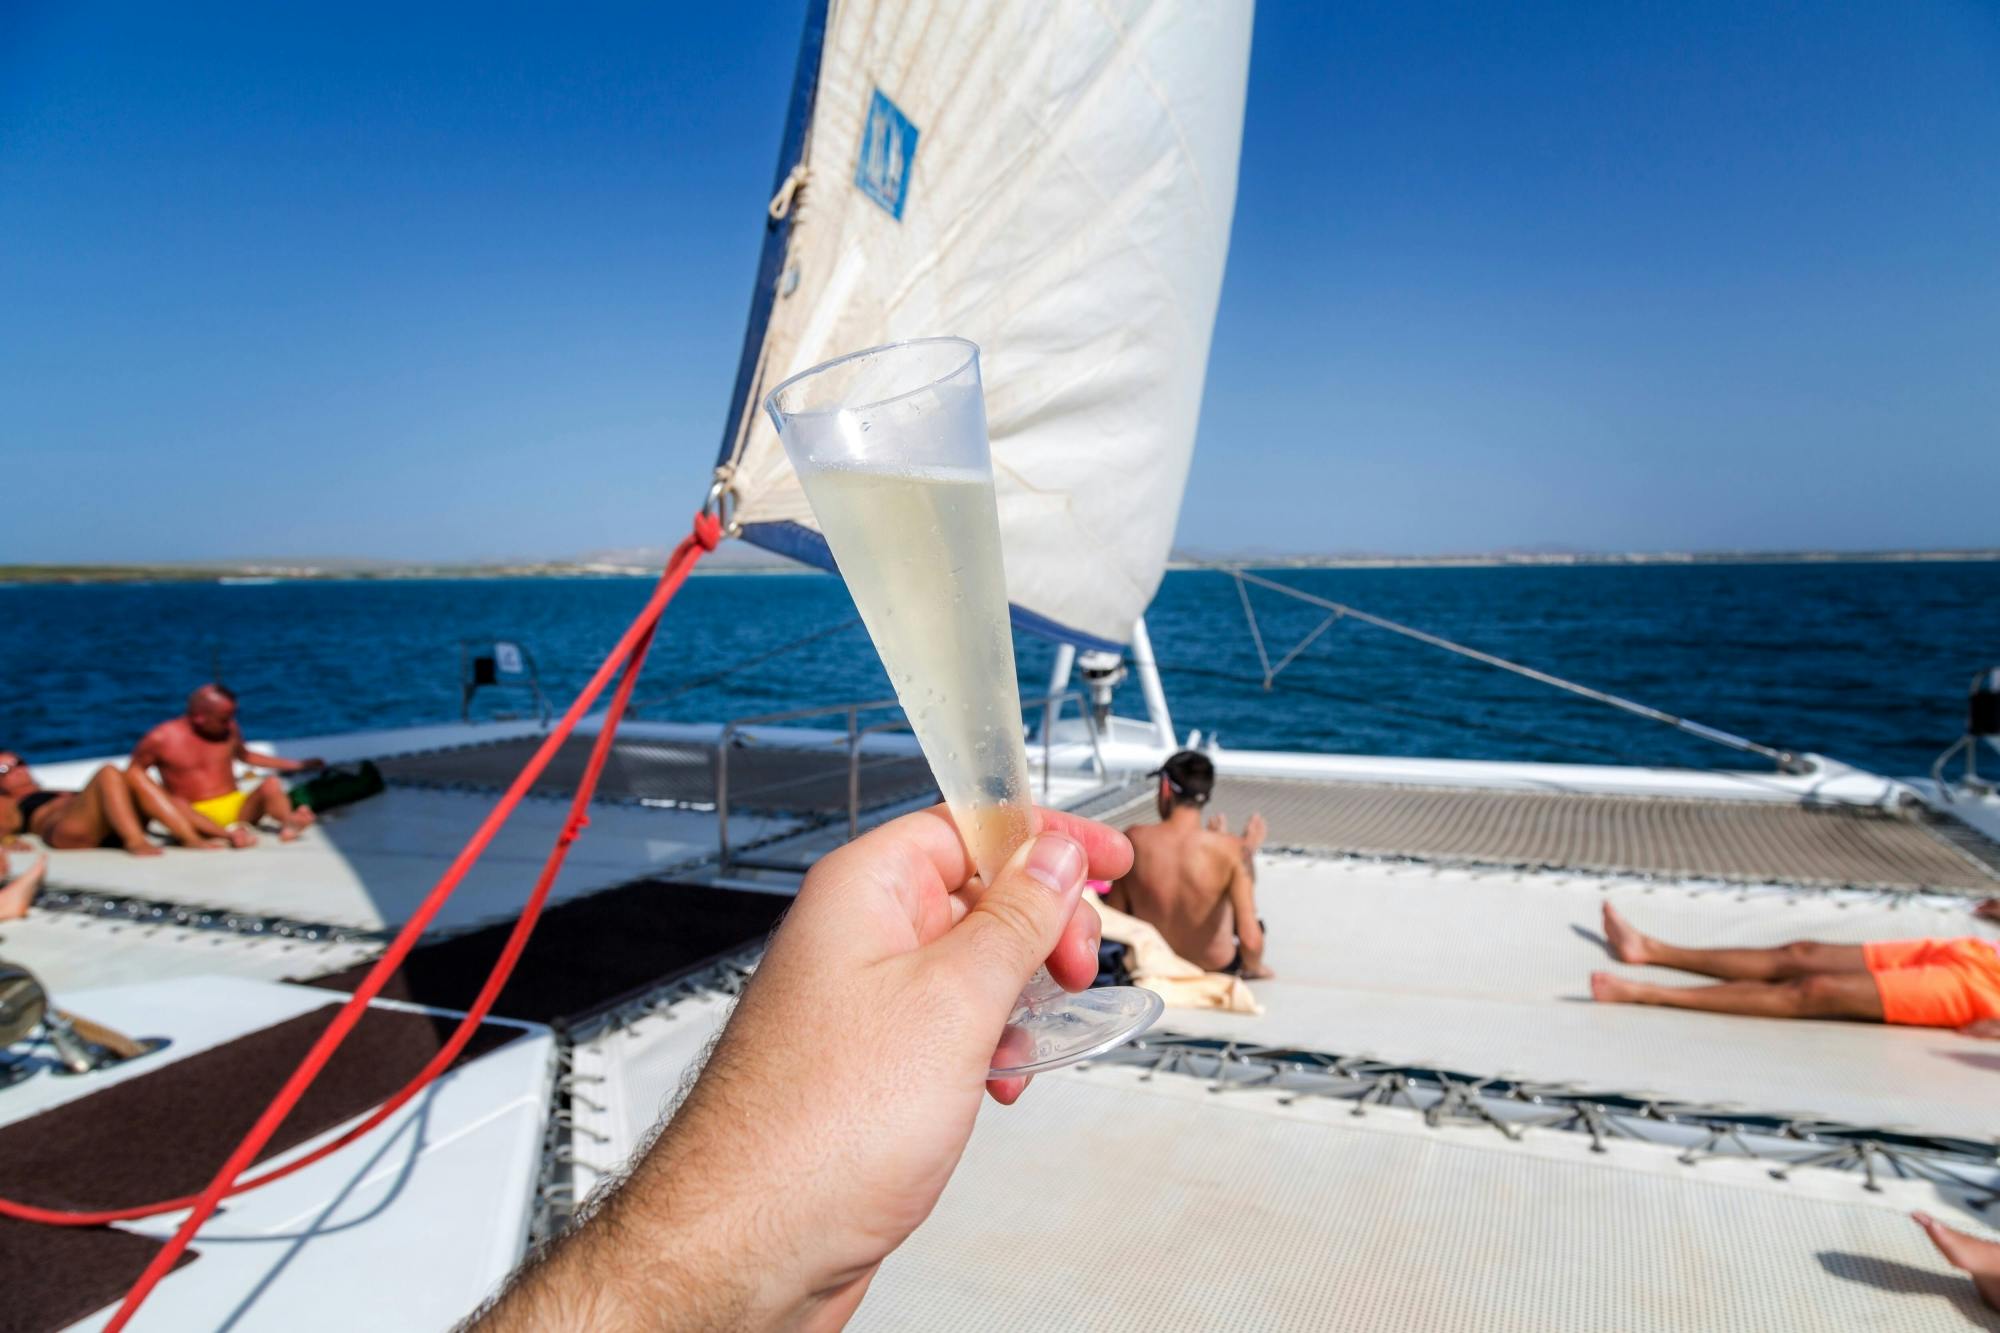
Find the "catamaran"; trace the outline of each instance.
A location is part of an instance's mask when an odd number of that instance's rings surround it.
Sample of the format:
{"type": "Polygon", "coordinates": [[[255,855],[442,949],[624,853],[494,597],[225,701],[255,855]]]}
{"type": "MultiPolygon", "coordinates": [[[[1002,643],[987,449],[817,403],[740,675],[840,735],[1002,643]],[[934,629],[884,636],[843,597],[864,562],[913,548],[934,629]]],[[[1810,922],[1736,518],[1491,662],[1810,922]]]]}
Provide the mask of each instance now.
{"type": "MultiPolygon", "coordinates": [[[[760,400],[784,378],[846,350],[948,332],[980,346],[1012,624],[1061,645],[1027,733],[1037,799],[1118,823],[1148,817],[1161,760],[1186,745],[1213,756],[1222,813],[1269,820],[1257,883],[1281,975],[1202,1008],[1174,1007],[1142,1041],[1041,1077],[1020,1106],[988,1109],[937,1211],[880,1272],[855,1322],[862,1327],[1622,1329],[1959,1328],[1983,1316],[1905,1214],[1918,1207],[1975,1230],[2000,1188],[1993,1050],[1949,1031],[1748,1019],[1586,1002],[1583,977],[1610,964],[1590,931],[1606,901],[1661,931],[1741,944],[1987,933],[1967,909],[2000,889],[2000,798],[1976,764],[1996,743],[2000,680],[1977,685],[1967,735],[1927,776],[1895,777],[1745,738],[1332,601],[1250,568],[1232,572],[1267,684],[1329,633],[1395,633],[1715,742],[1756,766],[1699,770],[1237,750],[1176,725],[1142,617],[1162,578],[1190,457],[1232,220],[1251,36],[1247,3],[820,0],[810,7],[727,426],[703,516],[667,583],[725,537],[832,570],[832,554],[760,400]],[[1266,634],[1277,598],[1311,608],[1313,629],[1289,644],[1266,634]],[[1145,716],[1117,713],[1131,679],[1145,716]]],[[[0,1262],[8,1327],[100,1329],[145,1275],[141,1328],[446,1328],[632,1160],[701,1058],[808,866],[860,830],[937,799],[933,778],[895,701],[853,700],[697,724],[633,717],[543,707],[532,654],[511,640],[462,651],[465,715],[428,726],[260,741],[276,753],[374,764],[388,790],[327,813],[303,839],[230,854],[57,852],[37,910],[1,927],[0,1262]],[[512,685],[538,705],[522,716],[474,720],[475,707],[512,685]],[[288,1079],[299,1083],[282,1123],[255,1123],[288,1079]],[[488,981],[532,929],[503,986],[488,981]]],[[[46,787],[76,786],[109,757],[41,768],[46,787]]],[[[602,690],[646,637],[638,626],[595,679],[602,690]]]]}

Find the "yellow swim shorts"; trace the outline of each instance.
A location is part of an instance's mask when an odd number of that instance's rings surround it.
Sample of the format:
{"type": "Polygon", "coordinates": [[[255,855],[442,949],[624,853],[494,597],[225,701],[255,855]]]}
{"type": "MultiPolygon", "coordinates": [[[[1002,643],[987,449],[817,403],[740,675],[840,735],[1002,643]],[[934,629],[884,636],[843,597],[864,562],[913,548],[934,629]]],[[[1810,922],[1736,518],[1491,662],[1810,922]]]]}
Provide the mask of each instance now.
{"type": "Polygon", "coordinates": [[[226,828],[238,822],[249,793],[239,790],[192,802],[192,808],[216,823],[226,828]]]}

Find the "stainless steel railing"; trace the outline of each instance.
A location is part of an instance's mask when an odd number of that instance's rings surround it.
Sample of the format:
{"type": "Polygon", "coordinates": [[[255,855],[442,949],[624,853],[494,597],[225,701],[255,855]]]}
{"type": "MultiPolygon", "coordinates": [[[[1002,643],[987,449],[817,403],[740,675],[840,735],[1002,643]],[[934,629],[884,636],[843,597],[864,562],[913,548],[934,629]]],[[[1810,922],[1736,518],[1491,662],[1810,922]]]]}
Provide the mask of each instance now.
{"type": "Polygon", "coordinates": [[[1050,775],[1054,725],[1061,719],[1062,705],[1067,700],[1077,700],[1079,717],[1091,744],[1093,772],[1101,778],[1106,776],[1107,770],[1097,729],[1090,720],[1088,695],[1084,689],[1046,695],[1041,702],[1043,715],[1041,730],[1042,752],[1042,793],[1045,798],[1050,791],[1050,775]]]}
{"type": "MultiPolygon", "coordinates": [[[[750,727],[788,723],[821,717],[843,716],[847,762],[846,824],[849,839],[859,834],[863,746],[870,735],[911,729],[906,716],[862,725],[861,714],[901,709],[896,699],[849,702],[742,717],[723,724],[714,748],[714,766],[719,868],[725,872],[732,867],[795,869],[789,865],[754,863],[732,853],[729,832],[731,806],[730,757],[738,738],[750,727]]],[[[1075,701],[1090,743],[1092,771],[1102,779],[1108,772],[1097,730],[1089,721],[1087,692],[1078,690],[1049,695],[1038,701],[1043,713],[1042,740],[1042,796],[1049,795],[1055,724],[1060,720],[1064,703],[1075,701]]]]}
{"type": "Polygon", "coordinates": [[[736,736],[751,726],[787,723],[811,718],[844,715],[849,761],[849,810],[850,836],[858,823],[859,787],[858,756],[859,714],[899,708],[899,702],[893,699],[853,702],[756,715],[735,719],[725,723],[718,737],[715,752],[715,790],[720,868],[726,871],[732,862],[728,830],[730,809],[729,758],[736,736]]]}

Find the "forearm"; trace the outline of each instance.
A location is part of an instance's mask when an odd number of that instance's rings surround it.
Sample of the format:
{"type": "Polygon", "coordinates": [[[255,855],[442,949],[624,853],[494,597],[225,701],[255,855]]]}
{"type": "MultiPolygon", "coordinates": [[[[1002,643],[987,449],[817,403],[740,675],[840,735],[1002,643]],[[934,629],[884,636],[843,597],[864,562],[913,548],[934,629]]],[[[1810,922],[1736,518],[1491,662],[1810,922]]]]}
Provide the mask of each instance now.
{"type": "Polygon", "coordinates": [[[754,1265],[751,1254],[738,1253],[732,1266],[716,1249],[717,1219],[702,1219],[680,1198],[672,1180],[654,1180],[655,1159],[674,1151],[665,1135],[624,1184],[589,1218],[589,1224],[556,1242],[541,1259],[523,1271],[500,1300],[473,1325],[483,1333],[540,1333],[544,1330],[677,1330],[749,1328],[751,1301],[736,1279],[754,1265]]]}
{"type": "Polygon", "coordinates": [[[740,1122],[732,1136],[715,1132],[726,1121],[742,1121],[744,1109],[721,1106],[713,1085],[698,1088],[659,1139],[582,1227],[551,1247],[474,1326],[482,1333],[539,1333],[543,1330],[753,1330],[815,1326],[827,1300],[788,1283],[798,1245],[759,1212],[774,1191],[763,1158],[743,1151],[740,1122]]]}

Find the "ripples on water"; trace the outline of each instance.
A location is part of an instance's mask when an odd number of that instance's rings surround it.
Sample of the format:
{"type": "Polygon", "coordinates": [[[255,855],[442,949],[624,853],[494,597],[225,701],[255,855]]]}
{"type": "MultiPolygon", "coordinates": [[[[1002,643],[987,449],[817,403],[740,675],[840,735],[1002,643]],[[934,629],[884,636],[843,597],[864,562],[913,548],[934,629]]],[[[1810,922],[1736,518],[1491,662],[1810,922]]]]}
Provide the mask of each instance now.
{"type": "MultiPolygon", "coordinates": [[[[1964,691],[1975,669],[2000,659],[2000,563],[1280,571],[1275,579],[1760,741],[1826,753],[1892,774],[1918,772],[1963,729],[1964,691]]],[[[645,599],[647,581],[615,579],[298,583],[258,586],[0,587],[7,644],[0,696],[0,745],[45,758],[121,751],[220,664],[255,734],[296,735],[456,718],[458,638],[512,636],[530,645],[560,708],[645,599]]],[[[1176,572],[1168,575],[1148,618],[1177,727],[1218,734],[1224,746],[1480,758],[1741,766],[1746,757],[1351,621],[1328,631],[1265,693],[1232,579],[1215,572],[1176,572]]],[[[640,694],[660,693],[854,614],[842,586],[829,576],[696,578],[672,605],[640,694]]],[[[650,709],[647,717],[701,721],[889,694],[889,686],[858,626],[650,709]]],[[[1252,593],[1274,659],[1319,622],[1317,610],[1264,591],[1252,593]]],[[[1016,636],[1025,696],[1041,694],[1053,649],[1045,640],[1016,636]]],[[[1126,685],[1119,711],[1143,715],[1136,684],[1126,685]]]]}

